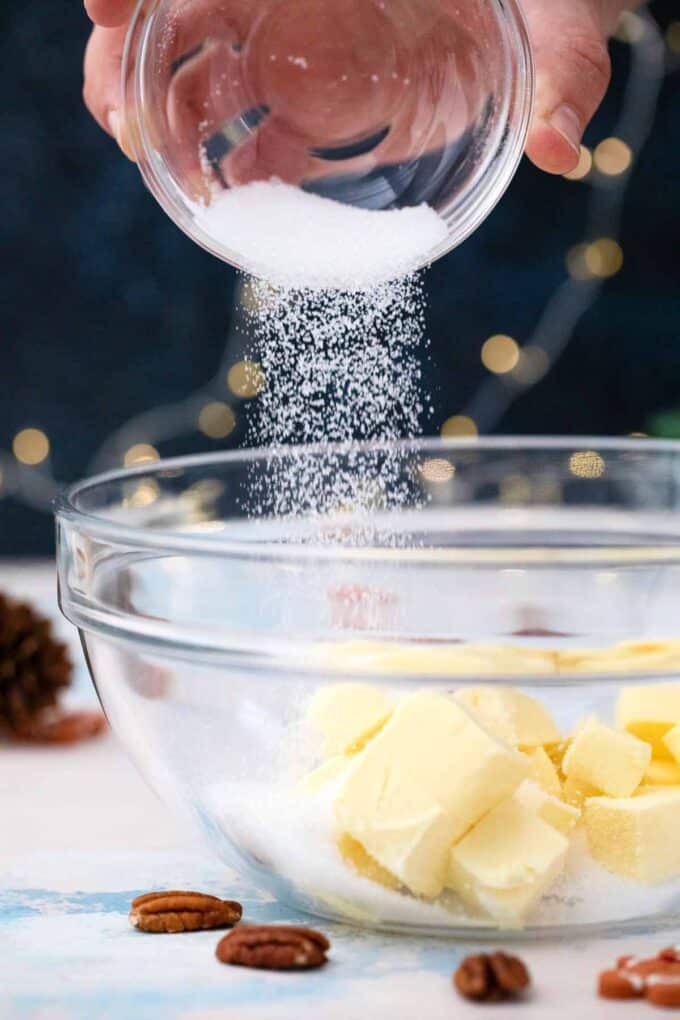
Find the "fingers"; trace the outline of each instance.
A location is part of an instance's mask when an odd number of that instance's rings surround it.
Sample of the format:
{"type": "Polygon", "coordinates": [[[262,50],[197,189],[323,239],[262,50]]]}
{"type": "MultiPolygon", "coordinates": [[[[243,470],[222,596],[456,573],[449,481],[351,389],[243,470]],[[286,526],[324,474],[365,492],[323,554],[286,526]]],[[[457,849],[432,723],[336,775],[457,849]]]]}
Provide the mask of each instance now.
{"type": "Polygon", "coordinates": [[[131,158],[130,147],[124,134],[121,113],[121,64],[126,32],[125,24],[115,28],[104,28],[97,26],[92,31],[85,53],[84,81],[83,96],[86,105],[101,127],[115,138],[122,149],[131,158]]]}
{"type": "Polygon", "coordinates": [[[603,99],[610,80],[610,65],[605,30],[600,16],[601,8],[588,0],[526,0],[525,6],[535,56],[537,80],[535,107],[527,145],[527,155],[539,168],[551,173],[564,174],[575,168],[579,158],[579,147],[584,130],[603,99]]]}
{"type": "Polygon", "coordinates": [[[117,27],[126,23],[132,15],[136,0],[85,0],[85,8],[88,15],[95,24],[106,28],[117,27]]]}

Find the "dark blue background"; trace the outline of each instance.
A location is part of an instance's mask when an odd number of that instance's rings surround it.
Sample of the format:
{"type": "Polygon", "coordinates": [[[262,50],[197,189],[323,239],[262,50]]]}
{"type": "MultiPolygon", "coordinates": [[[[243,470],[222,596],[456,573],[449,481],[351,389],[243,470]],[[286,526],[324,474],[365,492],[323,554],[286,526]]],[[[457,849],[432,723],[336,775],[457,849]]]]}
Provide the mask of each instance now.
{"type": "MultiPolygon", "coordinates": [[[[60,480],[81,476],[102,440],[128,418],[156,404],[180,398],[209,379],[217,368],[228,331],[236,274],[194,246],[172,225],[145,190],[137,171],[95,125],[81,104],[81,61],[89,24],[78,2],[33,1],[3,4],[0,13],[3,100],[0,109],[0,309],[0,449],[10,450],[13,435],[26,425],[44,428],[52,444],[51,468],[60,480]]],[[[638,160],[627,197],[622,236],[626,263],[581,322],[566,353],[543,381],[514,403],[498,424],[500,432],[617,434],[653,428],[657,412],[680,405],[680,348],[678,298],[680,163],[680,110],[677,72],[666,78],[651,139],[638,160]]],[[[472,239],[432,268],[427,277],[432,362],[426,373],[435,389],[435,413],[427,429],[435,433],[445,418],[463,408],[485,375],[480,360],[480,344],[492,333],[507,332],[521,341],[530,334],[550,293],[564,277],[565,250],[581,239],[589,187],[542,175],[525,161],[507,197],[472,239]]],[[[52,549],[52,520],[7,495],[0,499],[0,554],[39,554],[52,549]]],[[[611,131],[629,58],[627,45],[614,43],[615,85],[587,140],[596,141],[611,131]]],[[[219,446],[199,435],[162,452],[219,446]]],[[[675,0],[652,5],[663,27],[671,20],[675,0]]],[[[244,413],[225,445],[244,442],[244,413]]]]}

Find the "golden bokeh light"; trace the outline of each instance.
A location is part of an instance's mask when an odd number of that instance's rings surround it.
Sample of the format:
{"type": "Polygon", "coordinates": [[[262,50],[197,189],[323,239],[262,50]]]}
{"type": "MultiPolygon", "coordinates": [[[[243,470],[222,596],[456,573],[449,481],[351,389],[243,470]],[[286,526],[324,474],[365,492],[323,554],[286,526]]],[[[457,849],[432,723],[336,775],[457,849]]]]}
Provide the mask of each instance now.
{"type": "Polygon", "coordinates": [[[575,476],[584,479],[598,479],[604,474],[606,467],[603,457],[595,451],[589,450],[577,452],[571,455],[569,462],[569,470],[575,476]]]}
{"type": "Polygon", "coordinates": [[[518,362],[512,373],[513,379],[522,385],[528,386],[533,385],[541,380],[549,370],[550,362],[547,353],[541,348],[530,344],[521,349],[518,362]]]}
{"type": "Polygon", "coordinates": [[[594,150],[593,161],[596,168],[600,173],[610,177],[622,174],[630,168],[633,156],[630,146],[620,138],[610,137],[600,142],[594,150]]]}
{"type": "Polygon", "coordinates": [[[592,276],[603,279],[612,277],[620,271],[624,262],[622,247],[614,240],[610,238],[601,238],[587,246],[583,256],[586,267],[592,276]]]}
{"type": "Polygon", "coordinates": [[[421,474],[426,481],[433,483],[444,483],[451,480],[455,475],[455,466],[449,461],[444,458],[429,458],[422,463],[419,469],[421,474]]]}
{"type": "Polygon", "coordinates": [[[234,364],[229,370],[227,378],[229,389],[237,396],[242,399],[251,399],[259,394],[264,387],[265,379],[261,366],[255,362],[245,359],[234,364]]]}
{"type": "Polygon", "coordinates": [[[478,434],[478,429],[475,423],[470,417],[463,415],[455,415],[448,418],[441,427],[441,436],[444,438],[475,438],[478,434]]]}
{"type": "Polygon", "coordinates": [[[146,463],[150,463],[160,460],[160,455],[157,449],[152,445],[145,443],[138,443],[129,448],[124,456],[124,465],[127,467],[137,466],[146,463]]]}
{"type": "Polygon", "coordinates": [[[516,341],[510,336],[499,334],[491,337],[484,343],[481,353],[481,360],[487,370],[495,374],[505,374],[512,371],[518,363],[520,358],[520,349],[516,341]]]}
{"type": "Polygon", "coordinates": [[[222,439],[226,437],[234,430],[236,423],[236,417],[233,410],[228,404],[215,401],[207,404],[203,407],[199,415],[198,424],[201,431],[211,439],[222,439]]]}
{"type": "Polygon", "coordinates": [[[638,15],[630,11],[624,11],[621,16],[615,32],[615,37],[618,41],[633,44],[639,42],[642,38],[645,32],[645,23],[638,15]]]}
{"type": "Polygon", "coordinates": [[[15,458],[21,463],[30,466],[35,466],[46,460],[50,451],[50,445],[48,437],[42,430],[35,428],[27,428],[18,432],[14,437],[12,446],[15,458]]]}
{"type": "Polygon", "coordinates": [[[675,54],[680,54],[680,21],[674,21],[669,24],[665,36],[666,45],[671,52],[675,54]]]}
{"type": "Polygon", "coordinates": [[[565,179],[573,181],[580,181],[587,177],[591,170],[593,165],[593,156],[590,149],[587,146],[581,145],[579,160],[577,165],[573,170],[568,173],[564,174],[565,179]]]}

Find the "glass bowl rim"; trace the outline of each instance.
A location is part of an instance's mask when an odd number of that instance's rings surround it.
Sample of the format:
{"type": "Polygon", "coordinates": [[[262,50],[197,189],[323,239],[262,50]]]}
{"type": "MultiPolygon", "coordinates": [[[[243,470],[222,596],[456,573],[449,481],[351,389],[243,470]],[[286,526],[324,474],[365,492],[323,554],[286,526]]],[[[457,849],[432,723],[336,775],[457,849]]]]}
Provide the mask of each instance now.
{"type": "MultiPolygon", "coordinates": [[[[163,549],[169,552],[213,553],[220,556],[283,560],[304,558],[340,560],[390,557],[393,563],[400,558],[413,559],[412,553],[421,554],[424,550],[395,548],[385,549],[367,544],[355,547],[314,542],[279,544],[257,538],[225,538],[208,532],[190,533],[160,528],[149,528],[112,519],[104,513],[85,510],[77,505],[80,496],[104,486],[157,476],[169,471],[253,464],[259,461],[284,460],[302,456],[325,457],[387,453],[441,456],[479,452],[533,452],[578,453],[592,450],[649,456],[664,455],[680,455],[680,440],[578,436],[550,436],[538,437],[503,436],[451,438],[425,437],[416,439],[301,445],[276,449],[261,447],[212,452],[150,461],[128,468],[119,468],[84,479],[66,488],[53,503],[56,519],[89,536],[135,548],[163,549]]],[[[526,559],[526,551],[518,550],[515,559],[526,559]]],[[[680,559],[679,549],[669,558],[680,559]]],[[[466,562],[475,562],[474,557],[465,556],[466,562]]],[[[585,552],[590,556],[594,550],[585,548],[585,552]]],[[[491,551],[496,558],[500,549],[491,551]]],[[[611,554],[603,558],[611,561],[611,554]]]]}

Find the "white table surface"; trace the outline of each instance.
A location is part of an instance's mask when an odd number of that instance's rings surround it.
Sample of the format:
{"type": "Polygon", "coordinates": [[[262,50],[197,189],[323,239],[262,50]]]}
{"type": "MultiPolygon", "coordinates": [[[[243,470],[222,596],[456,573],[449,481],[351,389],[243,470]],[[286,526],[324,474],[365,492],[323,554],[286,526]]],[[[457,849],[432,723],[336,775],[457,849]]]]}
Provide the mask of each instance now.
{"type": "MultiPolygon", "coordinates": [[[[323,971],[298,974],[270,974],[218,965],[212,953],[220,934],[212,932],[175,936],[146,936],[130,929],[126,918],[131,897],[154,888],[194,888],[242,900],[249,921],[308,921],[226,868],[174,819],[143,783],[111,734],[74,748],[41,749],[0,745],[0,1020],[109,1020],[317,1020],[447,1020],[451,1017],[494,1017],[505,1012],[518,1020],[577,1017],[581,1020],[637,1020],[658,1013],[644,1002],[607,1003],[595,998],[596,974],[623,952],[651,953],[680,938],[680,931],[608,941],[530,943],[516,948],[531,967],[535,988],[528,1001],[510,1006],[474,1006],[457,998],[450,978],[461,956],[475,948],[451,941],[384,936],[321,923],[333,941],[332,961],[323,971]]],[[[0,590],[30,598],[58,620],[53,565],[0,563],[0,590]]],[[[56,626],[72,644],[80,668],[69,700],[73,705],[95,704],[73,629],[59,619],[56,626]]]]}

